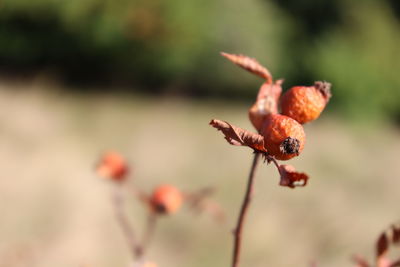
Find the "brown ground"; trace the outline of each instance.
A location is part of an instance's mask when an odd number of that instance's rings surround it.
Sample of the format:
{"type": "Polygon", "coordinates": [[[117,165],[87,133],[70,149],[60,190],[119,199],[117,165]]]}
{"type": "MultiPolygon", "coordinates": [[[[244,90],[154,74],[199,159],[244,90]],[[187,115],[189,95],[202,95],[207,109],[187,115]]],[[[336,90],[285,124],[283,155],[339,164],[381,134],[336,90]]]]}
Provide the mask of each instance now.
{"type": "MultiPolygon", "coordinates": [[[[162,218],[147,258],[158,263],[160,267],[229,267],[232,238],[230,234],[241,200],[252,155],[248,149],[229,146],[218,132],[207,125],[211,118],[225,119],[244,128],[252,129],[246,117],[246,106],[237,106],[212,102],[191,102],[168,98],[153,99],[136,96],[110,95],[74,95],[63,92],[42,90],[40,85],[12,85],[0,82],[0,267],[61,267],[66,266],[109,267],[128,267],[129,255],[122,236],[114,220],[109,197],[109,183],[94,176],[93,165],[103,150],[114,149],[128,157],[134,168],[135,183],[147,191],[159,183],[172,183],[184,190],[192,190],[205,185],[213,185],[219,190],[214,197],[226,210],[227,222],[221,225],[213,222],[206,214],[196,215],[185,209],[172,218],[162,218]]],[[[316,258],[325,267],[351,266],[349,258],[354,252],[372,257],[374,241],[381,230],[399,219],[400,163],[399,159],[400,143],[400,132],[385,126],[368,131],[322,116],[319,121],[306,126],[307,144],[302,156],[291,162],[299,170],[307,172],[311,177],[309,187],[292,190],[279,187],[276,170],[272,166],[262,165],[257,175],[256,194],[245,229],[242,267],[289,266],[307,266],[316,258]]],[[[129,204],[129,213],[137,231],[141,229],[145,215],[144,208],[132,200],[129,204]]]]}

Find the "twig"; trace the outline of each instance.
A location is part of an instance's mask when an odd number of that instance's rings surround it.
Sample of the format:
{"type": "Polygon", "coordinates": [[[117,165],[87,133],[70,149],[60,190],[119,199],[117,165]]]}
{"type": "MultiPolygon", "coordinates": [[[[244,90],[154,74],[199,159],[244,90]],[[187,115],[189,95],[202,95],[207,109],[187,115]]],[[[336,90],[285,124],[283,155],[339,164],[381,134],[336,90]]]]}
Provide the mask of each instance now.
{"type": "Polygon", "coordinates": [[[151,242],[152,239],[155,231],[156,224],[158,217],[153,211],[150,211],[147,218],[146,227],[141,243],[140,250],[140,257],[143,257],[145,253],[147,248],[151,242]]]}
{"type": "Polygon", "coordinates": [[[253,192],[253,186],[255,174],[259,159],[261,154],[259,152],[255,152],[248,180],[246,192],[243,200],[236,227],[234,231],[234,248],[232,262],[232,267],[237,267],[239,263],[240,251],[241,248],[242,230],[244,224],[245,216],[246,216],[253,192]]]}
{"type": "Polygon", "coordinates": [[[124,198],[122,192],[122,188],[120,184],[116,184],[113,191],[112,200],[113,205],[116,219],[119,224],[125,238],[126,238],[128,246],[132,256],[133,260],[140,258],[142,249],[140,245],[137,242],[134,232],[124,211],[124,198]]]}

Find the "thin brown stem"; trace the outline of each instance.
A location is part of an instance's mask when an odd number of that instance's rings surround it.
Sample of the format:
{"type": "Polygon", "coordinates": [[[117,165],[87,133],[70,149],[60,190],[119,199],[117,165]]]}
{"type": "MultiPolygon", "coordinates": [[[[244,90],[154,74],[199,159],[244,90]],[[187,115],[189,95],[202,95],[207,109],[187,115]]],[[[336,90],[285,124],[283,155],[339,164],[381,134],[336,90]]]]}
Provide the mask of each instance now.
{"type": "Polygon", "coordinates": [[[267,156],[267,160],[272,161],[277,168],[280,174],[282,174],[281,171],[280,166],[276,159],[274,157],[267,155],[266,158],[267,156]]]}
{"type": "Polygon", "coordinates": [[[246,192],[243,200],[236,227],[234,231],[234,246],[232,262],[232,267],[239,267],[239,261],[241,248],[242,232],[243,227],[245,218],[250,204],[253,193],[253,188],[255,173],[258,163],[261,154],[259,152],[255,152],[248,180],[246,192]]]}
{"type": "Polygon", "coordinates": [[[122,188],[120,184],[116,184],[114,188],[112,198],[112,202],[115,214],[116,219],[121,229],[126,240],[133,259],[134,260],[140,257],[141,253],[141,247],[138,243],[132,227],[124,211],[124,197],[122,192],[122,188]]]}
{"type": "Polygon", "coordinates": [[[146,227],[143,237],[142,241],[141,242],[141,246],[140,257],[143,257],[153,237],[155,231],[156,225],[158,219],[158,215],[155,213],[151,211],[150,211],[147,218],[146,227]]]}

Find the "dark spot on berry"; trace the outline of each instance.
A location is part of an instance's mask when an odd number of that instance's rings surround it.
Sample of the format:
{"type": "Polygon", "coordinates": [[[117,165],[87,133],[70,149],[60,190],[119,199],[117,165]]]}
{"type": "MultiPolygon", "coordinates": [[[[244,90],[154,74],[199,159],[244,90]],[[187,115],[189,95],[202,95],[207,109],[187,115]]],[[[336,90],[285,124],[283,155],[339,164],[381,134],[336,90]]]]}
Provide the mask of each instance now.
{"type": "Polygon", "coordinates": [[[300,145],[300,141],[298,139],[290,137],[287,137],[280,145],[280,151],[285,154],[299,154],[300,145]]]}
{"type": "Polygon", "coordinates": [[[317,81],[314,83],[314,87],[322,93],[326,100],[327,102],[331,97],[331,83],[330,83],[323,81],[317,81]]]}
{"type": "Polygon", "coordinates": [[[167,211],[166,207],[164,206],[166,205],[160,204],[154,204],[153,207],[155,212],[161,214],[165,214],[167,211]]]}

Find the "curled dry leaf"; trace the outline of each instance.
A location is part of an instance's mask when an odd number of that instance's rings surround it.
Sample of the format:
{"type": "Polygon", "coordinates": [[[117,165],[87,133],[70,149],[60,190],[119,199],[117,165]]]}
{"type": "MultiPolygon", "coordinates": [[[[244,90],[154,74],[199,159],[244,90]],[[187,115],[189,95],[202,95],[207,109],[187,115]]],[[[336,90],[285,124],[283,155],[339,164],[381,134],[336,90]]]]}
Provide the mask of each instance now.
{"type": "Polygon", "coordinates": [[[392,225],[392,240],[394,244],[400,244],[400,224],[396,225],[392,225]]]}
{"type": "Polygon", "coordinates": [[[385,231],[379,237],[376,243],[376,255],[377,259],[385,255],[388,250],[389,246],[389,241],[385,231]]]}
{"type": "Polygon", "coordinates": [[[223,56],[235,64],[250,72],[267,80],[267,81],[270,85],[272,82],[272,76],[269,71],[256,60],[256,59],[248,57],[244,55],[240,55],[232,54],[221,52],[222,57],[223,56]]]}
{"type": "Polygon", "coordinates": [[[225,121],[224,121],[214,119],[210,121],[210,125],[219,130],[225,135],[225,138],[230,144],[238,146],[247,146],[257,151],[262,152],[266,152],[266,149],[264,147],[264,139],[261,135],[254,133],[248,131],[232,125],[225,121]]]}
{"type": "Polygon", "coordinates": [[[297,186],[302,186],[302,187],[306,186],[309,178],[307,174],[303,173],[297,172],[293,166],[289,165],[280,165],[279,167],[279,171],[281,176],[280,185],[282,186],[286,186],[292,188],[299,187],[297,186]]]}

